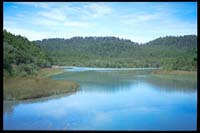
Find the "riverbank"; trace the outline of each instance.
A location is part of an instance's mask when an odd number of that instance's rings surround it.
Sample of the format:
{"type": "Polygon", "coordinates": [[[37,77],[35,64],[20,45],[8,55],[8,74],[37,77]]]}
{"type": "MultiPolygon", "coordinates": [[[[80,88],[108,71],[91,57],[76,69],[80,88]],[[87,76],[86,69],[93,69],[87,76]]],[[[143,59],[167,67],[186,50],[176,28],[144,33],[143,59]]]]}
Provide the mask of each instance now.
{"type": "Polygon", "coordinates": [[[43,68],[38,71],[38,75],[36,76],[41,77],[48,78],[50,76],[62,73],[64,72],[64,69],[60,68],[43,68]]]}
{"type": "Polygon", "coordinates": [[[156,70],[151,73],[154,74],[161,74],[174,75],[188,75],[195,76],[197,73],[197,71],[189,71],[175,70],[166,70],[158,69],[160,70],[156,70]]]}
{"type": "Polygon", "coordinates": [[[155,70],[150,73],[155,76],[160,76],[171,79],[182,80],[188,80],[195,81],[196,83],[197,79],[197,71],[189,71],[173,70],[165,70],[159,69],[161,70],[155,70]]]}
{"type": "Polygon", "coordinates": [[[61,73],[64,71],[62,69],[48,68],[43,68],[45,69],[40,69],[37,76],[19,77],[7,77],[3,79],[3,96],[4,100],[19,100],[32,99],[46,97],[54,95],[65,94],[71,92],[76,92],[79,86],[76,82],[69,81],[55,80],[53,80],[48,78],[49,76],[61,73]]]}

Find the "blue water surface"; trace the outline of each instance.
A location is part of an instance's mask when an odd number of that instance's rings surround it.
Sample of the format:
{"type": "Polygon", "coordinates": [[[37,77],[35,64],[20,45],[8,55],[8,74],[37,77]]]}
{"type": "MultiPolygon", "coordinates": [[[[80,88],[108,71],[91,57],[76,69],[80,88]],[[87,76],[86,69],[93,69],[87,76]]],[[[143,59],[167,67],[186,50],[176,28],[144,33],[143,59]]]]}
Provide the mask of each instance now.
{"type": "Polygon", "coordinates": [[[21,130],[25,129],[32,130],[132,130],[136,131],[137,130],[141,131],[146,130],[196,130],[197,126],[197,81],[183,80],[177,78],[173,79],[167,78],[160,76],[154,76],[143,70],[128,70],[124,71],[116,70],[103,71],[106,69],[102,69],[95,71],[88,71],[88,68],[80,71],[80,68],[74,68],[78,71],[71,71],[67,69],[65,73],[60,74],[50,77],[56,80],[67,80],[76,81],[81,85],[77,92],[65,95],[39,99],[13,102],[4,101],[3,126],[4,130],[21,130]]]}

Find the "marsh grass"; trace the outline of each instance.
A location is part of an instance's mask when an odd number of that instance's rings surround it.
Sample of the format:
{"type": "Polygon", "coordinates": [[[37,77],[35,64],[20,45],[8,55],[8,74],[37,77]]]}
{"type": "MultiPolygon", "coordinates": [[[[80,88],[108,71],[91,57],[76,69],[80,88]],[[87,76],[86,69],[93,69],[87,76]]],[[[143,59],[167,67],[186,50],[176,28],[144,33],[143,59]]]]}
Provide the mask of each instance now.
{"type": "Polygon", "coordinates": [[[41,77],[48,77],[54,75],[59,74],[64,72],[64,69],[56,68],[43,68],[38,71],[38,75],[36,76],[41,77]]]}
{"type": "Polygon", "coordinates": [[[174,70],[164,70],[160,69],[162,70],[155,70],[151,72],[154,74],[161,74],[174,75],[188,75],[186,76],[190,75],[194,75],[197,74],[197,71],[188,71],[174,70]]]}
{"type": "Polygon", "coordinates": [[[75,82],[63,80],[54,80],[47,78],[48,76],[60,73],[63,71],[61,70],[56,69],[52,69],[48,68],[50,69],[41,69],[38,75],[37,76],[19,77],[4,77],[3,80],[3,96],[4,100],[21,100],[38,98],[50,96],[55,95],[63,94],[71,92],[74,92],[78,89],[79,85],[75,82]]]}
{"type": "Polygon", "coordinates": [[[188,71],[172,70],[168,70],[170,71],[164,70],[155,70],[150,73],[154,76],[170,79],[181,80],[185,80],[197,82],[197,71],[188,71]]]}

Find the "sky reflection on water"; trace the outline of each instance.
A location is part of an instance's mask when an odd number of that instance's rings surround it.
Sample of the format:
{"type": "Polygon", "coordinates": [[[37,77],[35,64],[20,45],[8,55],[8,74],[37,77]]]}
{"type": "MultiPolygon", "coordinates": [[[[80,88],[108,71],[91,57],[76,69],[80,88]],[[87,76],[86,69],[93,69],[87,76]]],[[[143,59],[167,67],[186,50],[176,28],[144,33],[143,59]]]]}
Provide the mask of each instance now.
{"type": "Polygon", "coordinates": [[[197,95],[196,84],[195,82],[185,81],[174,82],[169,79],[167,80],[160,77],[159,78],[143,73],[141,74],[133,72],[113,72],[109,73],[105,72],[83,71],[85,72],[68,72],[51,77],[57,80],[73,80],[79,82],[81,86],[78,92],[65,96],[54,98],[46,98],[15,103],[13,102],[4,102],[4,129],[31,129],[62,130],[66,129],[71,130],[196,130],[197,95]]]}

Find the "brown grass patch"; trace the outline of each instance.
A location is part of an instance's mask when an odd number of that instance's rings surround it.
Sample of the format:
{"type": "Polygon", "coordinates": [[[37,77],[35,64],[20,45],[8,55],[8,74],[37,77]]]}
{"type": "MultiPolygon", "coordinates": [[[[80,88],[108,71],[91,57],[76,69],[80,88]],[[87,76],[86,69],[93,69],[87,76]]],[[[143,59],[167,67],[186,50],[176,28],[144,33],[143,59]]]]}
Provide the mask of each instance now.
{"type": "Polygon", "coordinates": [[[36,98],[45,97],[53,95],[63,94],[76,91],[79,86],[76,82],[69,81],[55,80],[43,78],[35,77],[11,77],[7,78],[4,78],[3,81],[3,94],[4,100],[14,100],[31,99],[36,98]]]}
{"type": "Polygon", "coordinates": [[[197,71],[188,71],[174,70],[156,70],[151,73],[153,74],[160,74],[173,75],[185,75],[196,76],[197,75],[197,71]]]}
{"type": "Polygon", "coordinates": [[[36,76],[41,77],[48,77],[52,75],[59,74],[64,72],[64,70],[59,68],[42,68],[38,71],[38,75],[36,76]]]}

